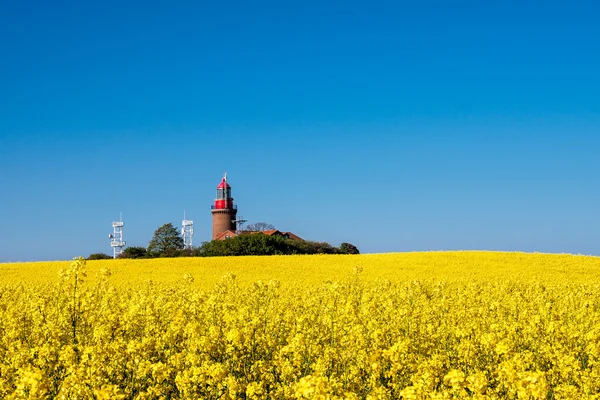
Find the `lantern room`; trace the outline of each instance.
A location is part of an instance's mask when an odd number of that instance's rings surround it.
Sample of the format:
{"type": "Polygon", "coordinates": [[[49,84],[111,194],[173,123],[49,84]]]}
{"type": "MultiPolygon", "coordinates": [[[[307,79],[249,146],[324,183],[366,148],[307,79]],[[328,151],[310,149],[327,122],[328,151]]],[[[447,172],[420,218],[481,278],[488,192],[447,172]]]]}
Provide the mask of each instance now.
{"type": "Polygon", "coordinates": [[[231,186],[227,182],[227,176],[226,173],[221,182],[217,187],[217,193],[213,208],[214,209],[234,209],[233,199],[231,196],[231,186]]]}

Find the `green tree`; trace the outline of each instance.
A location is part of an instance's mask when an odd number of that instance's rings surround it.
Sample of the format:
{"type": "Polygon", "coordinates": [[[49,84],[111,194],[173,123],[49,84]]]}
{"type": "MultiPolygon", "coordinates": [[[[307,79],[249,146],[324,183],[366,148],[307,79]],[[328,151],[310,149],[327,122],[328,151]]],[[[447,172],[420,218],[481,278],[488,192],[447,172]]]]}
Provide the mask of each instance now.
{"type": "Polygon", "coordinates": [[[349,243],[344,242],[344,243],[341,244],[339,249],[340,253],[345,254],[360,254],[360,253],[357,247],[349,243]]]}
{"type": "Polygon", "coordinates": [[[172,223],[167,223],[158,228],[154,233],[153,237],[149,243],[147,250],[148,255],[152,257],[169,257],[176,256],[179,250],[184,249],[184,242],[182,237],[172,223]]]}

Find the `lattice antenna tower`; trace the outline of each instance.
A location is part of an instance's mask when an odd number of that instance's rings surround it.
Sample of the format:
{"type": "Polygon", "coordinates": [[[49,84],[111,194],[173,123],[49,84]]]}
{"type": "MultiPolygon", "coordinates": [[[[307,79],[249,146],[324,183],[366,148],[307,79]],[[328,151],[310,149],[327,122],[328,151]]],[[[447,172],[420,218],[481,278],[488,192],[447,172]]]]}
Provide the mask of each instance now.
{"type": "Polygon", "coordinates": [[[189,249],[193,248],[192,247],[192,238],[194,234],[193,221],[191,220],[187,220],[185,214],[185,209],[184,212],[184,218],[182,221],[182,225],[181,234],[183,238],[184,242],[184,248],[189,249]]]}
{"type": "Polygon", "coordinates": [[[125,247],[126,243],[123,239],[123,229],[124,223],[122,220],[122,215],[120,212],[120,217],[119,221],[113,221],[112,223],[113,229],[113,233],[108,235],[110,240],[111,240],[110,244],[113,249],[113,258],[117,258],[123,251],[124,246],[125,247]]]}
{"type": "Polygon", "coordinates": [[[243,230],[243,224],[247,222],[248,221],[242,218],[244,217],[240,216],[236,219],[231,221],[236,224],[236,235],[240,235],[240,234],[243,230]]]}

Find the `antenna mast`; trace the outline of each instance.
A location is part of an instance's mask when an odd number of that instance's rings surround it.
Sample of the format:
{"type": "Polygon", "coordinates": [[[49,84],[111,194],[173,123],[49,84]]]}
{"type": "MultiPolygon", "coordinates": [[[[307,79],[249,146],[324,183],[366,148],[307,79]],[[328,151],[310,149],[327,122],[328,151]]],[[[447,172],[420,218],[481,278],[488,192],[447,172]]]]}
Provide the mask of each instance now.
{"type": "Polygon", "coordinates": [[[185,214],[185,209],[184,211],[184,218],[182,221],[182,225],[181,234],[183,238],[184,242],[184,248],[187,249],[191,249],[192,247],[192,238],[194,234],[193,221],[191,220],[187,220],[185,214]]]}
{"type": "Polygon", "coordinates": [[[243,224],[248,221],[242,218],[244,217],[240,216],[236,219],[231,221],[236,224],[236,236],[241,234],[240,233],[243,231],[243,224]]]}
{"type": "Polygon", "coordinates": [[[123,251],[124,246],[125,247],[126,243],[123,239],[123,230],[124,222],[122,222],[122,215],[120,212],[120,220],[112,222],[113,229],[113,233],[108,235],[110,240],[111,240],[110,244],[113,249],[113,258],[117,258],[123,251]]]}

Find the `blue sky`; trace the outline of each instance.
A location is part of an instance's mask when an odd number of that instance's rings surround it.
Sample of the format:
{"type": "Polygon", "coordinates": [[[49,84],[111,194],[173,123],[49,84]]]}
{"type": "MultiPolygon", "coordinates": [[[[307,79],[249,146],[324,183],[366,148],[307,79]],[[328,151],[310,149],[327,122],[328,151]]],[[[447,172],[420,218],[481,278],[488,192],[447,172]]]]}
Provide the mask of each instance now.
{"type": "Polygon", "coordinates": [[[598,183],[600,139],[600,5],[590,2],[267,2],[20,2],[0,3],[0,261],[66,259],[95,252],[111,252],[107,236],[122,211],[127,244],[146,246],[156,228],[169,221],[180,227],[184,209],[196,225],[195,245],[211,237],[210,207],[223,171],[227,171],[240,214],[250,222],[264,221],[308,239],[357,245],[362,252],[474,249],[600,254],[600,189],[598,183]]]}

